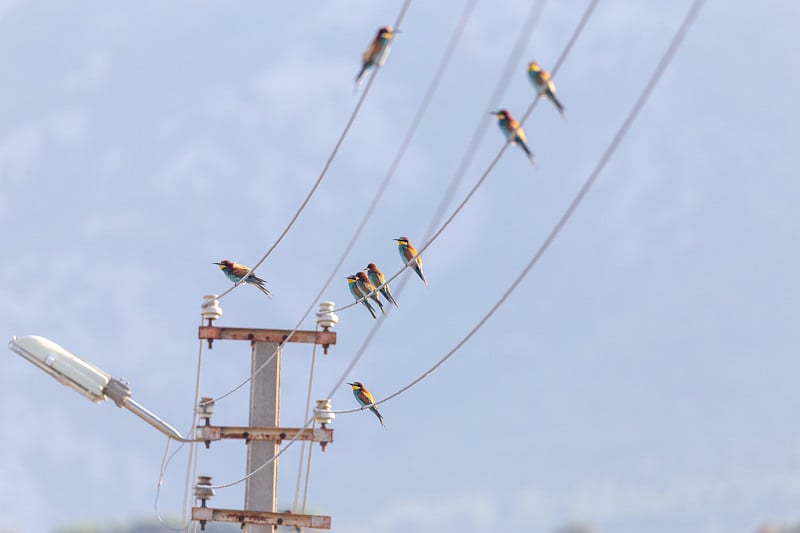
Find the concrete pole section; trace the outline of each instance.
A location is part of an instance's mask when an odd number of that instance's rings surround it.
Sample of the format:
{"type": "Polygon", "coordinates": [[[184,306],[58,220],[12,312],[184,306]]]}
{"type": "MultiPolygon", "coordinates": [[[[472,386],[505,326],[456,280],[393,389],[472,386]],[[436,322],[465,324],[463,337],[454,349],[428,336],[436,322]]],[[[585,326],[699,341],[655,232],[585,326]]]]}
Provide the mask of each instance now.
{"type": "MultiPolygon", "coordinates": [[[[280,369],[281,351],[277,342],[253,342],[251,372],[254,372],[275,353],[275,357],[252,379],[250,389],[250,406],[249,427],[279,427],[280,369]]],[[[276,512],[277,470],[277,460],[246,480],[245,499],[245,510],[276,512]]],[[[275,441],[250,441],[247,445],[247,470],[248,474],[274,457],[277,453],[279,448],[275,441]]],[[[247,524],[245,529],[245,533],[275,533],[273,526],[247,524]]]]}

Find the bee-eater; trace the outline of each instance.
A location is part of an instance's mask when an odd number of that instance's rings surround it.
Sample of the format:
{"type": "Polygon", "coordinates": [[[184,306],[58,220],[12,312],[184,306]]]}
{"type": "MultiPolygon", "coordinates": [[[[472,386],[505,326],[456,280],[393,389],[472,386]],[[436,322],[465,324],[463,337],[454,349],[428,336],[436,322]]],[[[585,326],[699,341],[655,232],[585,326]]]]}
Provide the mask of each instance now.
{"type": "Polygon", "coordinates": [[[408,264],[412,257],[417,256],[413,264],[410,265],[424,283],[427,287],[428,286],[427,282],[422,271],[422,263],[421,259],[417,254],[417,250],[410,243],[407,237],[401,236],[400,238],[394,239],[398,244],[398,250],[400,255],[403,260],[404,264],[408,264]]]}
{"type": "Polygon", "coordinates": [[[382,285],[385,285],[379,289],[381,293],[387,300],[387,301],[393,304],[397,307],[399,307],[392,295],[389,288],[388,284],[385,284],[385,277],[383,274],[374,263],[369,263],[366,268],[368,278],[370,281],[376,288],[382,285]]]}
{"type": "MultiPolygon", "coordinates": [[[[366,294],[362,292],[357,281],[357,277],[355,275],[351,275],[346,277],[348,281],[348,285],[351,293],[357,301],[363,298],[366,294]]],[[[370,304],[366,298],[360,301],[368,310],[374,319],[378,319],[376,313],[374,309],[370,304]]]]}
{"type": "MultiPolygon", "coordinates": [[[[223,260],[212,264],[218,265],[220,269],[229,279],[235,283],[237,283],[252,270],[248,267],[228,260],[223,260]]],[[[253,285],[263,292],[268,297],[270,297],[270,293],[264,285],[265,281],[253,274],[245,279],[245,283],[253,285]]]]}
{"type": "Polygon", "coordinates": [[[564,111],[564,107],[556,97],[555,92],[555,87],[550,74],[548,71],[542,69],[535,61],[531,61],[528,68],[528,72],[530,79],[537,91],[545,97],[549,98],[563,116],[564,111]]]}
{"type": "Polygon", "coordinates": [[[379,298],[378,293],[375,289],[375,287],[370,281],[367,275],[363,272],[358,272],[355,274],[358,286],[364,294],[367,294],[380,308],[381,312],[385,314],[385,310],[383,305],[379,298]]]}
{"type": "MultiPolygon", "coordinates": [[[[371,393],[365,388],[361,382],[355,382],[351,383],[346,383],[352,387],[353,393],[358,403],[363,406],[369,405],[374,403],[374,399],[371,393]]],[[[385,427],[383,419],[376,406],[372,405],[368,409],[373,412],[381,423],[381,425],[385,427]]]]}
{"type": "Polygon", "coordinates": [[[363,77],[369,68],[382,66],[389,54],[391,42],[394,33],[391,27],[386,26],[380,28],[373,40],[362,55],[362,67],[355,80],[356,84],[355,87],[357,91],[363,77]]]}
{"type": "Polygon", "coordinates": [[[526,138],[524,132],[517,121],[513,119],[507,110],[503,109],[489,113],[495,115],[498,120],[498,124],[501,130],[507,139],[511,139],[511,143],[516,144],[521,147],[528,157],[532,164],[534,163],[533,154],[526,145],[526,138]]]}

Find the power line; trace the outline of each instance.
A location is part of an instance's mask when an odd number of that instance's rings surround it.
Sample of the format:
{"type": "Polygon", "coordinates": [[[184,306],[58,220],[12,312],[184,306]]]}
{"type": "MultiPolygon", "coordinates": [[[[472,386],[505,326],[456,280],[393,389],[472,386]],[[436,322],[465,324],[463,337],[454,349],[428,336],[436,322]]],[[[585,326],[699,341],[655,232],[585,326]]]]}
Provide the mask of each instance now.
{"type": "MultiPolygon", "coordinates": [[[[310,411],[316,357],[317,343],[313,343],[312,348],[311,367],[310,365],[306,404],[303,419],[307,419],[310,411]]],[[[301,445],[301,447],[296,485],[295,496],[293,506],[293,512],[297,512],[299,503],[300,490],[303,468],[303,461],[306,448],[305,440],[301,445]]],[[[306,488],[308,484],[309,472],[307,466],[306,471],[306,488]]],[[[310,466],[310,457],[313,446],[309,446],[309,461],[308,466],[310,466]]],[[[316,332],[319,332],[319,326],[316,326],[316,332]]]]}
{"type": "MultiPolygon", "coordinates": [[[[184,495],[183,523],[187,523],[187,514],[190,506],[189,502],[192,486],[192,480],[195,479],[198,455],[197,442],[190,442],[190,456],[187,468],[185,480],[184,495]]],[[[193,413],[191,431],[190,435],[194,437],[197,424],[198,414],[198,405],[200,384],[203,362],[203,341],[199,339],[198,355],[196,371],[196,375],[195,390],[193,402],[193,413]]]]}
{"type": "MultiPolygon", "coordinates": [[[[658,63],[648,82],[597,164],[565,211],[522,271],[500,298],[474,327],[449,352],[427,371],[410,383],[396,392],[373,404],[378,405],[394,398],[408,390],[432,373],[462,347],[485,323],[510,296],[540,259],[564,227],[589,191],[599,175],[624,138],[639,113],[646,103],[656,85],[683,41],[688,30],[696,18],[705,0],[695,0],[691,6],[664,54],[658,63]]],[[[359,408],[333,412],[339,414],[358,412],[370,406],[364,406],[359,408]]]]}
{"type": "Polygon", "coordinates": [[[209,487],[217,490],[232,487],[245,481],[274,462],[295,443],[300,436],[303,430],[309,427],[313,421],[312,417],[291,440],[270,459],[256,468],[246,475],[238,479],[231,482],[224,483],[217,485],[212,485],[209,487]]]}
{"type": "Polygon", "coordinates": [[[167,442],[159,471],[159,480],[157,485],[155,498],[154,501],[154,512],[159,523],[164,527],[173,531],[184,531],[188,528],[190,524],[187,524],[179,528],[173,527],[167,524],[160,514],[158,507],[159,498],[165,475],[166,469],[177,453],[182,449],[183,445],[182,443],[172,454],[168,454],[172,440],[171,438],[167,437],[167,442]]]}
{"type": "MultiPolygon", "coordinates": [[[[218,296],[217,300],[221,299],[247,280],[266,260],[290,230],[320,185],[345,139],[363,104],[380,67],[376,65],[363,92],[360,97],[334,147],[317,179],[301,204],[276,240],[245,276],[218,296]]],[[[406,0],[402,6],[394,26],[398,28],[412,0],[406,0]]]]}
{"type": "MultiPolygon", "coordinates": [[[[187,520],[186,513],[188,509],[188,502],[191,489],[191,481],[196,473],[197,459],[197,455],[196,442],[191,442],[184,488],[184,497],[182,518],[181,523],[185,525],[178,529],[173,528],[165,523],[158,510],[158,501],[160,496],[160,492],[165,476],[167,466],[172,459],[183,447],[183,443],[167,458],[172,438],[171,440],[168,436],[167,443],[159,472],[159,477],[154,504],[156,517],[163,526],[174,531],[183,531],[187,529],[192,522],[187,520]]],[[[198,353],[192,421],[188,435],[194,436],[197,419],[197,409],[203,361],[203,342],[201,339],[199,343],[198,353]]]]}
{"type": "Polygon", "coordinates": [[[568,55],[588,22],[599,0],[591,0],[567,44],[551,69],[551,72],[554,76],[559,70],[568,55]]]}

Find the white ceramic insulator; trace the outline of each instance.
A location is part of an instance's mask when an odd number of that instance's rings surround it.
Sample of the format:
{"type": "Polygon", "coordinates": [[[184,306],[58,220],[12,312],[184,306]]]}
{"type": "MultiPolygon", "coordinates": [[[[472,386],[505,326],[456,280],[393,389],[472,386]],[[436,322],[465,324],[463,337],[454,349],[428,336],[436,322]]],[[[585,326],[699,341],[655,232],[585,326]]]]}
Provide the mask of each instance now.
{"type": "Polygon", "coordinates": [[[339,320],[337,315],[332,311],[336,308],[334,302],[321,302],[319,305],[319,309],[317,312],[317,325],[322,328],[332,328],[337,324],[339,320]]]}
{"type": "Polygon", "coordinates": [[[203,419],[208,419],[214,414],[215,401],[206,401],[211,399],[203,397],[196,409],[197,417],[203,419]]]}
{"type": "Polygon", "coordinates": [[[330,424],[335,418],[335,413],[332,412],[331,403],[331,399],[327,399],[323,400],[316,400],[316,406],[314,410],[314,418],[316,423],[321,425],[324,424],[330,424]]]}
{"type": "Polygon", "coordinates": [[[203,296],[203,302],[201,305],[201,315],[204,320],[211,320],[213,321],[218,319],[222,316],[223,312],[217,299],[218,295],[214,294],[203,296]]]}
{"type": "Polygon", "coordinates": [[[209,499],[215,495],[215,492],[211,485],[211,477],[205,476],[198,476],[198,482],[194,488],[194,494],[198,499],[205,500],[209,499]]]}

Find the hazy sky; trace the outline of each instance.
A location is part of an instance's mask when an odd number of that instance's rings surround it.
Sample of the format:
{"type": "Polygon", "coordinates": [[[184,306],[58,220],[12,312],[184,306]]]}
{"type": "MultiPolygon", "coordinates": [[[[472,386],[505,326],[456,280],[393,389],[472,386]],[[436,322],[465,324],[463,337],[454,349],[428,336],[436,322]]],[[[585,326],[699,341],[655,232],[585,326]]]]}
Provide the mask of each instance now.
{"type": "MultiPolygon", "coordinates": [[[[797,391],[800,302],[796,161],[800,4],[790,1],[708,2],[651,100],[569,225],[517,291],[477,335],[431,377],[382,407],[386,430],[367,412],[337,416],[334,443],[312,458],[310,511],[333,516],[333,531],[345,533],[550,531],[572,520],[593,524],[600,532],[753,532],[760,523],[800,521],[800,396],[797,391]]],[[[130,379],[134,398],[185,432],[192,417],[200,298],[231,286],[212,262],[226,258],[253,265],[274,242],[313,184],[358,99],[352,88],[362,52],[378,27],[395,21],[401,2],[132,2],[0,0],[0,235],[5,253],[0,276],[2,337],[43,334],[115,376],[130,379]]],[[[527,263],[597,162],[667,46],[690,2],[602,1],[555,80],[567,117],[541,101],[525,127],[537,167],[511,146],[477,195],[423,256],[428,289],[413,277],[348,380],[362,380],[379,399],[406,385],[447,353],[491,307],[527,263]]],[[[151,517],[165,437],[111,403],[94,406],[9,351],[0,360],[0,412],[5,428],[0,446],[0,532],[49,532],[60,525],[151,517]]],[[[271,301],[249,286],[222,298],[223,325],[291,329],[322,287],[384,178],[464,7],[462,2],[412,2],[390,54],[328,175],[290,233],[258,272],[273,293],[271,301]]],[[[382,201],[323,298],[342,305],[352,301],[343,277],[374,261],[389,275],[402,266],[392,239],[404,234],[420,245],[474,129],[497,106],[519,117],[535,95],[524,70],[533,57],[547,69],[556,61],[588,2],[547,2],[500,102],[488,100],[528,12],[528,2],[479,2],[437,94],[382,201]]],[[[313,399],[327,395],[375,323],[362,307],[341,311],[337,345],[317,361],[313,399]]],[[[200,394],[217,397],[242,381],[249,371],[249,344],[229,340],[204,351],[200,394]]],[[[301,425],[312,347],[295,343],[283,351],[282,423],[301,425]]],[[[200,451],[198,472],[222,484],[244,474],[245,444],[226,441],[200,451]]],[[[493,120],[453,201],[459,201],[504,143],[493,120]]],[[[170,464],[159,508],[167,516],[181,512],[186,452],[170,464]]],[[[216,425],[247,424],[247,389],[217,403],[216,425]]],[[[291,506],[297,473],[297,449],[280,460],[280,507],[291,506]]],[[[214,507],[241,508],[242,485],[217,492],[214,507]]],[[[348,386],[332,395],[336,410],[356,406],[348,386]]]]}

